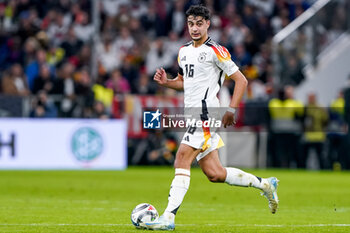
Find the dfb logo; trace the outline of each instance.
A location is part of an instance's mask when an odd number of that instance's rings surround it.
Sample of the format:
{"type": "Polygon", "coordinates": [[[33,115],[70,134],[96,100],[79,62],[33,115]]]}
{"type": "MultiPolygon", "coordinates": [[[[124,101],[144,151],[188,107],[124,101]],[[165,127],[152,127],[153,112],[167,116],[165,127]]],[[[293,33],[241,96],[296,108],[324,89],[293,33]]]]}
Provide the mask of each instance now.
{"type": "Polygon", "coordinates": [[[161,125],[161,121],[160,118],[161,114],[159,111],[159,109],[156,110],[158,111],[145,111],[143,114],[143,128],[146,129],[159,129],[161,125]]]}
{"type": "Polygon", "coordinates": [[[10,140],[8,141],[2,141],[1,134],[0,135],[0,157],[1,155],[2,150],[5,146],[10,148],[11,150],[11,156],[14,157],[15,157],[15,146],[16,138],[14,133],[11,133],[10,138],[10,140]]]}

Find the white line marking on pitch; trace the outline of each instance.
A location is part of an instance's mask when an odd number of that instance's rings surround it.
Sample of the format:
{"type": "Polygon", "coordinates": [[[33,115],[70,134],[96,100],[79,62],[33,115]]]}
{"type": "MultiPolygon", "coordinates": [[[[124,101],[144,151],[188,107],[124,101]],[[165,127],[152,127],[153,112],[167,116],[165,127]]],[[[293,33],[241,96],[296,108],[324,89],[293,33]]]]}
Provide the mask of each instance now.
{"type": "MultiPolygon", "coordinates": [[[[202,226],[221,226],[242,227],[274,227],[278,228],[287,227],[328,227],[350,227],[350,224],[318,224],[296,225],[280,225],[258,224],[227,224],[229,225],[223,224],[199,224],[202,226]]],[[[0,223],[0,226],[132,226],[132,224],[76,224],[56,223],[58,224],[52,223],[34,223],[22,224],[0,223]]],[[[179,226],[195,226],[198,224],[176,224],[179,226]]]]}

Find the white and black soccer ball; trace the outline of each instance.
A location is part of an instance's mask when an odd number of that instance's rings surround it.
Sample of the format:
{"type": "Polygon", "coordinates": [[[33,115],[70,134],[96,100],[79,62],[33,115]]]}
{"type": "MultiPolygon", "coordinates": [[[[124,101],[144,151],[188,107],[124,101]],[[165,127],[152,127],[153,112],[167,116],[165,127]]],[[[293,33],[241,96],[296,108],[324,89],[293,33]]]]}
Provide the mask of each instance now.
{"type": "Polygon", "coordinates": [[[131,220],[134,226],[139,227],[141,222],[149,222],[153,221],[159,217],[159,215],[155,207],[150,204],[146,203],[142,203],[142,204],[137,205],[133,210],[131,214],[131,220]]]}

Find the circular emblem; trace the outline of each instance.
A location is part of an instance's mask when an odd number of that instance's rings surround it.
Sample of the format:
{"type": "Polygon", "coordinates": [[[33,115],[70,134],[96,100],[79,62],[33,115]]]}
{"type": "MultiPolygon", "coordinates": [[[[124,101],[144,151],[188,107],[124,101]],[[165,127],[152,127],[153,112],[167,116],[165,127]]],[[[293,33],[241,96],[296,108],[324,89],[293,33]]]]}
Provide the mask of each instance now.
{"type": "Polygon", "coordinates": [[[79,128],[72,136],[71,146],[72,152],[78,161],[85,162],[89,162],[93,160],[99,156],[102,152],[103,148],[103,141],[101,136],[96,130],[89,127],[79,128]]]}
{"type": "Polygon", "coordinates": [[[198,62],[202,63],[205,62],[206,58],[205,54],[206,55],[205,53],[201,53],[198,58],[198,62]]]}

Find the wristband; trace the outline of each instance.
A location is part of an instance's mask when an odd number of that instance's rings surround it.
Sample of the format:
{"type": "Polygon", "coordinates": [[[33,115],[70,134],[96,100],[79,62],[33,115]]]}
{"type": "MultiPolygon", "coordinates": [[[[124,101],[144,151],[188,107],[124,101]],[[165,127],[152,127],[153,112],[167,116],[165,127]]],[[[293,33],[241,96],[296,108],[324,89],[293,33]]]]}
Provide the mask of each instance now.
{"type": "Polygon", "coordinates": [[[226,111],[230,112],[234,114],[235,114],[236,110],[236,108],[228,107],[226,111]]]}

